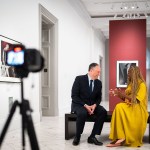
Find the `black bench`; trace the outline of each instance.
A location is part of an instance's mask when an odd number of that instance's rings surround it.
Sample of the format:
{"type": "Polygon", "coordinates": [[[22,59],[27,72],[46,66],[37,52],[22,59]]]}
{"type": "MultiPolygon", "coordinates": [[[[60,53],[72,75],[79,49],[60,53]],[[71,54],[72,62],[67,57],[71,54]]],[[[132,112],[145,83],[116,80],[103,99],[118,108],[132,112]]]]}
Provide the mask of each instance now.
{"type": "MultiPolygon", "coordinates": [[[[75,136],[76,130],[76,114],[68,113],[69,114],[65,114],[65,140],[69,140],[71,138],[75,136]]],[[[112,112],[113,111],[107,111],[107,116],[105,122],[111,122],[112,112]]],[[[149,113],[149,117],[147,122],[149,123],[149,144],[150,142],[150,111],[149,113]]],[[[87,118],[87,120],[85,121],[90,122],[94,122],[94,118],[87,118]]]]}
{"type": "MultiPolygon", "coordinates": [[[[68,140],[74,136],[76,131],[76,114],[70,113],[66,114],[65,115],[65,139],[68,140]]],[[[112,115],[112,111],[107,111],[107,116],[105,122],[110,122],[111,120],[112,115]]],[[[90,118],[92,117],[86,119],[88,120],[85,121],[90,122],[94,122],[94,118],[90,118]]]]}

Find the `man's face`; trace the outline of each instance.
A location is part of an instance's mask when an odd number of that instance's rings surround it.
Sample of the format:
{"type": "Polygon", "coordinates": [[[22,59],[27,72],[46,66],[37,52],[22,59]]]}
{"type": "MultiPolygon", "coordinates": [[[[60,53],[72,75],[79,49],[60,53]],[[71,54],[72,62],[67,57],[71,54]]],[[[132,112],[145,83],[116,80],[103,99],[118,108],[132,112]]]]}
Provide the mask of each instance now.
{"type": "Polygon", "coordinates": [[[98,79],[98,78],[100,74],[100,67],[99,66],[95,66],[95,67],[91,69],[91,72],[93,79],[98,79]]]}

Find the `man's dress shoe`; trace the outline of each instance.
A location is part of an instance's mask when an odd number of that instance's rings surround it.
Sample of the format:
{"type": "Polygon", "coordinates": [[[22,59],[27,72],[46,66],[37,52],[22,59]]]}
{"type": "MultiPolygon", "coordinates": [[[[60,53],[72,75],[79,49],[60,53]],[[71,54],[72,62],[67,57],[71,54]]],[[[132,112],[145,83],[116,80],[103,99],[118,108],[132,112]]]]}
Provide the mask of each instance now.
{"type": "Polygon", "coordinates": [[[98,141],[95,137],[88,137],[88,141],[87,139],[88,143],[97,145],[102,146],[103,144],[103,143],[98,141]]]}
{"type": "Polygon", "coordinates": [[[80,138],[79,138],[75,136],[75,137],[72,144],[75,146],[77,146],[79,144],[80,140],[80,138]]]}

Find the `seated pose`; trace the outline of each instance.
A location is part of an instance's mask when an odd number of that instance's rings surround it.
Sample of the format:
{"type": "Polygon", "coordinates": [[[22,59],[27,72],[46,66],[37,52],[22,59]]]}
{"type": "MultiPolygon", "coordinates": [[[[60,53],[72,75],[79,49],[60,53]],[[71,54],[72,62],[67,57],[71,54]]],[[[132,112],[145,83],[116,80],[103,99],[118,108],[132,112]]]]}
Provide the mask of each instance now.
{"type": "Polygon", "coordinates": [[[77,76],[74,82],[72,89],[72,96],[71,94],[72,100],[72,112],[76,113],[77,114],[76,129],[76,133],[75,137],[73,141],[73,145],[78,145],[80,141],[81,134],[82,134],[87,117],[91,117],[95,118],[95,121],[93,129],[90,136],[88,138],[87,142],[91,144],[99,145],[99,146],[103,145],[103,143],[97,140],[95,136],[96,135],[100,135],[107,113],[107,112],[103,106],[99,105],[101,101],[101,96],[102,84],[98,77],[100,74],[100,68],[98,64],[94,63],[93,63],[89,65],[89,67],[88,74],[79,76],[77,76]]]}
{"type": "Polygon", "coordinates": [[[110,90],[110,94],[116,96],[117,96],[125,102],[117,104],[113,112],[111,122],[111,128],[109,137],[112,141],[111,143],[106,146],[108,147],[112,147],[119,146],[123,145],[133,147],[138,147],[142,146],[142,140],[146,129],[148,116],[147,107],[147,87],[140,70],[139,67],[135,66],[131,66],[128,72],[128,78],[127,87],[125,91],[126,92],[121,91],[120,89],[110,90]]]}

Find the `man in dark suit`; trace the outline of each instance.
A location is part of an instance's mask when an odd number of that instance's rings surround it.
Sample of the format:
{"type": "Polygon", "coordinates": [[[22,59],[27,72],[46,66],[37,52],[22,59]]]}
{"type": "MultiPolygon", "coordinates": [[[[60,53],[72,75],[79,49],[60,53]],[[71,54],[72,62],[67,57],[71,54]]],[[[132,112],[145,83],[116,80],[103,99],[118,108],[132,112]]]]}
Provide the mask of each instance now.
{"type": "Polygon", "coordinates": [[[88,138],[87,142],[92,144],[99,145],[103,145],[103,143],[98,141],[95,136],[96,135],[100,135],[107,113],[104,107],[100,105],[102,95],[101,92],[102,88],[102,84],[98,77],[100,74],[100,68],[98,64],[97,63],[93,63],[89,65],[89,67],[88,74],[79,76],[77,76],[74,82],[72,89],[72,96],[71,94],[72,100],[72,106],[71,111],[77,114],[76,131],[76,133],[75,137],[73,141],[73,145],[77,145],[79,144],[81,135],[83,131],[85,123],[87,117],[95,117],[95,122],[91,134],[88,138]]]}

